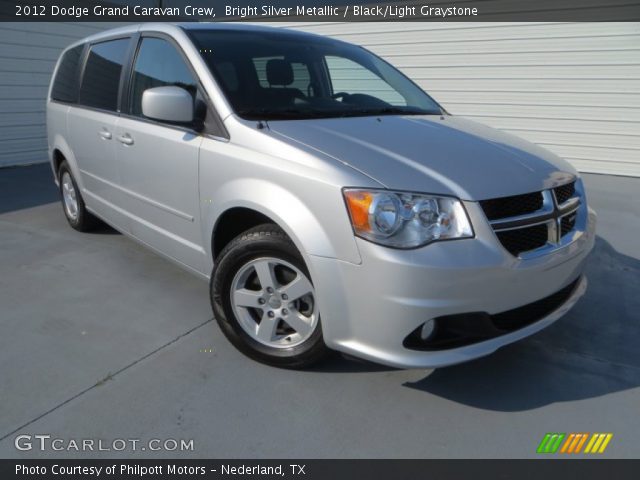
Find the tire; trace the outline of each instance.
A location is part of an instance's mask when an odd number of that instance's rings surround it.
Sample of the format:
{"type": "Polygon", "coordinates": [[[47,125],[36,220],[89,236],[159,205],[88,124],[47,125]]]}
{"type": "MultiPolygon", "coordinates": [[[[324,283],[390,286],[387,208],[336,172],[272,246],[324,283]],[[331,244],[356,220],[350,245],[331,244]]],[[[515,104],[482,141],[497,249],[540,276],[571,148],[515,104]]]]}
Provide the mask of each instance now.
{"type": "Polygon", "coordinates": [[[76,230],[82,232],[87,232],[94,228],[100,221],[87,210],[79,189],[67,162],[63,161],[60,166],[58,171],[59,187],[64,214],[70,226],[76,230]]]}
{"type": "Polygon", "coordinates": [[[250,358],[269,365],[287,368],[306,368],[318,362],[330,352],[324,343],[316,298],[310,276],[302,257],[288,236],[275,224],[263,224],[244,232],[229,243],[220,254],[213,270],[210,291],[212,307],[219,326],[225,335],[234,346],[250,358]]]}

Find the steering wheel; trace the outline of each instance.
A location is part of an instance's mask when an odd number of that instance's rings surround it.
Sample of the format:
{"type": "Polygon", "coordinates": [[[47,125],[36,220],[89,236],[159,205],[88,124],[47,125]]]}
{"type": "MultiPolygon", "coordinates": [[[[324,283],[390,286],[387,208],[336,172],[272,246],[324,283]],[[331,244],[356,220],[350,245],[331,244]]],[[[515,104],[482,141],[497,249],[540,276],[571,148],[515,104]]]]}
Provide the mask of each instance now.
{"type": "Polygon", "coordinates": [[[350,98],[350,94],[346,92],[338,92],[331,95],[332,100],[333,99],[342,99],[343,102],[348,99],[349,96],[350,98]]]}

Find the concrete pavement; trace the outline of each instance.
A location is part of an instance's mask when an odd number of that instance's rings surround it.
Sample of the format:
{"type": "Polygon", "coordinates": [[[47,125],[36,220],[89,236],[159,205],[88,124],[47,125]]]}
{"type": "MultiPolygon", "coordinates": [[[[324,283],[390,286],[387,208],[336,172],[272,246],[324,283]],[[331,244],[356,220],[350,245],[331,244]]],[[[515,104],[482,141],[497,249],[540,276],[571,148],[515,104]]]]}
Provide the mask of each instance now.
{"type": "Polygon", "coordinates": [[[589,292],[568,315],[547,330],[478,361],[435,371],[398,371],[338,356],[312,371],[299,372],[275,369],[250,361],[230,346],[212,319],[206,284],[107,227],[90,234],[76,233],[66,224],[47,165],[0,169],[0,458],[78,457],[349,458],[443,457],[508,458],[535,457],[535,449],[545,432],[612,432],[614,436],[604,457],[639,457],[640,353],[640,205],[637,200],[640,179],[585,175],[590,204],[599,212],[599,239],[588,266],[589,292]],[[193,451],[156,452],[128,449],[122,452],[18,451],[13,442],[19,434],[48,434],[65,440],[102,439],[109,446],[114,439],[193,439],[193,451]]]}

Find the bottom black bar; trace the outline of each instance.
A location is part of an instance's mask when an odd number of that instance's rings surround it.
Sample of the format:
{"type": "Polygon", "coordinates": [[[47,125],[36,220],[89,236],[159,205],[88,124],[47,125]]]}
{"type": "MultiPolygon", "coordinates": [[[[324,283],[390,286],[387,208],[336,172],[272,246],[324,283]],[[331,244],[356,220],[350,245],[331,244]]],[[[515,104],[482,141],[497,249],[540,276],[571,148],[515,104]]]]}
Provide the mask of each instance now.
{"type": "Polygon", "coordinates": [[[529,460],[272,460],[48,460],[6,460],[0,460],[0,475],[1,479],[129,479],[188,479],[197,478],[214,480],[248,478],[270,480],[280,479],[331,480],[353,479],[362,480],[411,480],[426,479],[443,480],[480,479],[489,478],[493,479],[544,480],[556,478],[585,480],[609,478],[618,480],[637,479],[640,471],[640,460],[569,460],[551,459],[529,460]]]}

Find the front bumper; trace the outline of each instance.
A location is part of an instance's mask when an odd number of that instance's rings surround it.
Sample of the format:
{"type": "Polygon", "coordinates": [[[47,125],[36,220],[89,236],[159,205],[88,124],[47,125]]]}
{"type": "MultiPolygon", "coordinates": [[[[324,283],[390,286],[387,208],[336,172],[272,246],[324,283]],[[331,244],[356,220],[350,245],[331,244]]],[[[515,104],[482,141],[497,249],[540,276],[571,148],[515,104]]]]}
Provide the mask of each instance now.
{"type": "Polygon", "coordinates": [[[357,238],[362,261],[360,265],[322,257],[310,257],[310,266],[320,307],[325,342],[331,348],[379,363],[401,368],[433,368],[455,364],[490,354],[499,348],[541,330],[565,314],[585,292],[587,281],[582,275],[585,260],[594,245],[596,214],[583,205],[583,229],[567,244],[548,254],[524,259],[513,257],[499,244],[478,203],[469,202],[465,204],[475,230],[475,239],[437,242],[416,250],[393,250],[357,238]],[[547,297],[577,280],[576,287],[560,306],[536,321],[509,333],[456,348],[433,351],[419,351],[403,346],[404,339],[429,319],[472,312],[485,312],[491,315],[515,309],[547,297]]]}

